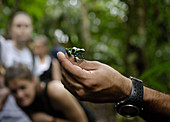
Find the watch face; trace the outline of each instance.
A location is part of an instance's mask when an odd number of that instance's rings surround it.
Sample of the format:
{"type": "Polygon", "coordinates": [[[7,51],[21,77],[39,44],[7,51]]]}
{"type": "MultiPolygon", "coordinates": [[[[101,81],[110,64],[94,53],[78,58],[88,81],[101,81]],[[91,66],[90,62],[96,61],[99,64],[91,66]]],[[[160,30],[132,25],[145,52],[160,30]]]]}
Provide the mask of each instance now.
{"type": "Polygon", "coordinates": [[[120,115],[131,117],[136,116],[140,113],[138,107],[137,107],[133,105],[127,104],[129,105],[124,105],[120,106],[119,110],[118,108],[118,113],[122,114],[120,115]]]}

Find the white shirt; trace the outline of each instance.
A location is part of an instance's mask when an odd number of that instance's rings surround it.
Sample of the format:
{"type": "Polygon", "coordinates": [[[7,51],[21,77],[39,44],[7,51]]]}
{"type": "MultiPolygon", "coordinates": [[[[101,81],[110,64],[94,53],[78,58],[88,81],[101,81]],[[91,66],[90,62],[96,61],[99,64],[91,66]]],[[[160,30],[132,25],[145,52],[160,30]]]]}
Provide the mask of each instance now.
{"type": "Polygon", "coordinates": [[[35,75],[37,76],[41,76],[39,75],[43,74],[43,72],[48,70],[50,67],[52,59],[51,58],[48,54],[45,58],[45,59],[44,63],[41,63],[40,58],[37,56],[35,56],[35,67],[36,65],[35,70],[35,75]]]}
{"type": "Polygon", "coordinates": [[[26,47],[25,47],[21,50],[17,49],[14,45],[11,40],[7,40],[9,41],[5,40],[1,35],[0,38],[1,50],[0,54],[1,52],[1,57],[0,59],[2,63],[3,65],[4,63],[4,66],[8,68],[9,67],[15,64],[16,63],[21,63],[27,65],[30,70],[32,71],[33,69],[33,57],[30,50],[26,47]]]}

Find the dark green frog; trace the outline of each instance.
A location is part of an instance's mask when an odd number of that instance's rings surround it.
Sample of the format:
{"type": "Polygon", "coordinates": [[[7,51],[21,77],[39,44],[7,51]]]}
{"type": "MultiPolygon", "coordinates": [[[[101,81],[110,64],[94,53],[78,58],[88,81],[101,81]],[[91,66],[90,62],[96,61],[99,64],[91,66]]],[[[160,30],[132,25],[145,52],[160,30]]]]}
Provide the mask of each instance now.
{"type": "Polygon", "coordinates": [[[78,62],[77,59],[78,58],[80,57],[81,60],[84,60],[83,54],[85,51],[85,49],[81,48],[73,47],[71,48],[66,48],[66,53],[67,51],[68,56],[73,56],[76,62],[78,62]]]}

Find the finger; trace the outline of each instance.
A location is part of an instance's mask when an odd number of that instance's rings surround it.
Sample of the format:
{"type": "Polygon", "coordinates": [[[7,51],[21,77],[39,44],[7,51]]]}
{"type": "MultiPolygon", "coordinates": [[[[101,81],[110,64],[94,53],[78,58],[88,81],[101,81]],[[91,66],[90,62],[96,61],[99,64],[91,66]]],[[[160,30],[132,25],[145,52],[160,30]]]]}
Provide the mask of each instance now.
{"type": "Polygon", "coordinates": [[[60,52],[58,52],[57,55],[62,66],[65,70],[75,77],[80,77],[80,78],[88,75],[90,73],[88,71],[84,70],[80,67],[77,65],[72,64],[70,61],[71,60],[68,60],[64,54],[60,52]]]}
{"type": "Polygon", "coordinates": [[[76,90],[82,89],[83,87],[84,86],[75,79],[76,78],[71,77],[69,73],[67,73],[64,69],[62,72],[62,75],[65,80],[70,87],[76,90]]]}
{"type": "Polygon", "coordinates": [[[62,61],[67,59],[69,61],[73,64],[76,64],[76,62],[75,62],[73,57],[69,56],[68,55],[68,54],[63,55],[65,54],[61,52],[58,52],[57,55],[60,62],[62,62],[62,61]]]}
{"type": "Polygon", "coordinates": [[[71,54],[71,57],[70,55],[69,57],[67,53],[66,52],[65,56],[72,64],[77,65],[77,63],[71,54]]]}
{"type": "Polygon", "coordinates": [[[71,63],[79,66],[84,69],[89,70],[93,70],[98,68],[101,64],[100,62],[94,61],[86,61],[88,60],[83,61],[79,59],[78,60],[77,58],[78,62],[79,63],[75,62],[74,58],[67,55],[66,53],[65,57],[64,54],[62,52],[58,52],[57,54],[59,58],[60,61],[62,61],[64,57],[67,58],[71,63]]]}
{"type": "Polygon", "coordinates": [[[63,75],[62,80],[61,80],[65,88],[72,94],[79,99],[80,99],[82,98],[78,95],[79,91],[82,91],[83,90],[83,86],[82,86],[78,84],[76,84],[72,82],[74,84],[71,84],[67,81],[69,81],[68,77],[64,77],[69,75],[63,75]]]}

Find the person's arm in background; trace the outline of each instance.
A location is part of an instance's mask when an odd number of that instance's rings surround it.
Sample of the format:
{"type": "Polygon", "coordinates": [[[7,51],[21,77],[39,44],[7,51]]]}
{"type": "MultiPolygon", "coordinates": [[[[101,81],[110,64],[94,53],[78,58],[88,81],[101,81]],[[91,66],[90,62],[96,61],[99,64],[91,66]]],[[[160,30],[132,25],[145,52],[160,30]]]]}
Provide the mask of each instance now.
{"type": "Polygon", "coordinates": [[[5,103],[8,97],[9,93],[10,93],[8,88],[4,87],[2,88],[0,88],[0,112],[2,110],[5,103]]]}
{"type": "Polygon", "coordinates": [[[35,112],[37,113],[28,114],[32,121],[37,122],[45,121],[49,122],[53,122],[55,118],[53,116],[46,114],[48,113],[40,112],[35,112]]]}
{"type": "Polygon", "coordinates": [[[3,38],[0,34],[0,65],[1,65],[5,66],[6,62],[6,55],[7,57],[6,53],[7,47],[6,46],[6,42],[5,38],[3,38]]]}
{"type": "MultiPolygon", "coordinates": [[[[62,112],[67,119],[68,121],[73,122],[87,122],[88,120],[86,115],[83,109],[78,102],[73,96],[73,95],[68,92],[60,82],[49,82],[48,89],[48,93],[51,104],[53,108],[62,112]]],[[[57,122],[61,122],[58,119],[57,117],[57,122]]]]}
{"type": "Polygon", "coordinates": [[[36,112],[38,113],[34,113],[30,115],[31,118],[33,122],[72,122],[61,118],[57,118],[50,115],[46,113],[42,112],[36,112]]]}
{"type": "Polygon", "coordinates": [[[56,80],[61,81],[61,72],[60,65],[58,61],[58,60],[53,58],[52,61],[52,76],[53,80],[56,80]]]}
{"type": "Polygon", "coordinates": [[[7,99],[9,94],[10,94],[9,90],[6,86],[5,88],[5,82],[4,84],[5,80],[4,76],[5,74],[5,70],[6,70],[4,66],[2,64],[1,55],[2,51],[2,47],[1,40],[2,42],[1,38],[2,39],[0,36],[0,112],[2,110],[5,103],[7,99]]]}
{"type": "MultiPolygon", "coordinates": [[[[129,96],[132,88],[132,81],[128,78],[127,78],[111,67],[102,63],[95,61],[85,61],[77,63],[71,58],[66,55],[66,57],[63,53],[59,52],[58,57],[61,63],[63,68],[62,75],[63,75],[62,82],[67,89],[73,94],[77,97],[82,100],[96,102],[118,102],[123,99],[129,96]]],[[[140,116],[146,120],[149,121],[159,121],[166,120],[164,121],[170,120],[170,95],[164,94],[158,91],[150,89],[151,88],[144,87],[143,103],[143,107],[144,111],[142,112],[140,116]]]]}

